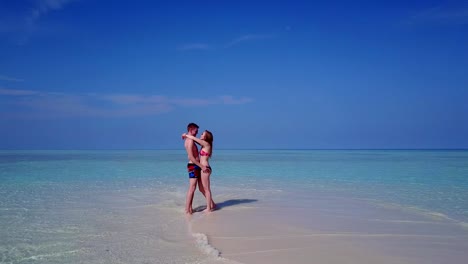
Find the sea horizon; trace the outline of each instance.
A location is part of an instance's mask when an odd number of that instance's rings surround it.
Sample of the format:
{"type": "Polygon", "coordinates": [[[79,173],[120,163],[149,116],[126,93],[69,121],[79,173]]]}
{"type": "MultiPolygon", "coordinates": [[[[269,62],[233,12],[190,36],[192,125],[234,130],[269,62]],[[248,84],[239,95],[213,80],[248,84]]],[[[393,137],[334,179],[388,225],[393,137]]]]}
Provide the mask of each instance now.
{"type": "MultiPolygon", "coordinates": [[[[216,148],[216,150],[286,150],[284,151],[292,150],[296,151],[305,150],[305,151],[310,150],[433,150],[435,151],[440,150],[444,150],[451,151],[449,150],[460,151],[458,150],[464,151],[468,150],[468,148],[216,148]]],[[[98,148],[94,149],[90,148],[82,148],[84,149],[76,148],[24,148],[19,148],[15,149],[3,148],[5,149],[0,149],[0,151],[13,151],[18,150],[23,151],[29,151],[52,150],[71,150],[69,151],[78,150],[93,150],[97,151],[106,150],[117,150],[115,151],[124,150],[122,151],[129,150],[129,151],[136,150],[180,150],[185,151],[185,148],[98,148]]]]}

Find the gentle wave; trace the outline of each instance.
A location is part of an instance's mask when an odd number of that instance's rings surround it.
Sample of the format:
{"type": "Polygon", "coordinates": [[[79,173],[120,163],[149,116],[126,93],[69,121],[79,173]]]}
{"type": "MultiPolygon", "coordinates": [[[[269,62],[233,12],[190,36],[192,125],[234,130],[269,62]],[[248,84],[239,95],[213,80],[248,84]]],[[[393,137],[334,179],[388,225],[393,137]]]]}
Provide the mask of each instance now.
{"type": "MultiPolygon", "coordinates": [[[[373,199],[359,199],[365,201],[384,208],[391,208],[400,210],[408,212],[416,213],[427,217],[434,220],[434,221],[445,222],[452,224],[455,224],[459,226],[464,230],[468,230],[468,222],[458,220],[451,217],[443,213],[434,211],[419,207],[399,204],[396,203],[384,202],[373,199]]],[[[432,222],[434,224],[438,222],[432,222]]],[[[379,219],[373,219],[376,220],[381,220],[379,219]]],[[[390,220],[385,220],[388,221],[390,220]]]]}
{"type": "Polygon", "coordinates": [[[209,245],[208,238],[205,234],[201,233],[195,233],[193,234],[192,234],[196,241],[197,247],[204,253],[210,256],[217,257],[221,256],[220,255],[220,252],[215,248],[211,245],[210,244],[209,245]]]}

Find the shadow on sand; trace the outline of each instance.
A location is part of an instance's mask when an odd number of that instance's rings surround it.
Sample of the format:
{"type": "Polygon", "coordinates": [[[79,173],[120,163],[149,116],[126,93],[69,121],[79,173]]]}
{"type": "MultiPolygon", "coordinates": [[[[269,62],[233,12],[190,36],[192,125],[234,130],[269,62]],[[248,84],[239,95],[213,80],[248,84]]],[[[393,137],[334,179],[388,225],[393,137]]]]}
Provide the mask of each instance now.
{"type": "MultiPolygon", "coordinates": [[[[222,208],[246,203],[250,203],[258,201],[257,199],[231,199],[221,202],[217,203],[214,211],[221,210],[222,208]]],[[[205,208],[206,210],[206,205],[202,205],[204,206],[199,206],[195,208],[194,207],[194,212],[199,212],[204,210],[205,208]]]]}

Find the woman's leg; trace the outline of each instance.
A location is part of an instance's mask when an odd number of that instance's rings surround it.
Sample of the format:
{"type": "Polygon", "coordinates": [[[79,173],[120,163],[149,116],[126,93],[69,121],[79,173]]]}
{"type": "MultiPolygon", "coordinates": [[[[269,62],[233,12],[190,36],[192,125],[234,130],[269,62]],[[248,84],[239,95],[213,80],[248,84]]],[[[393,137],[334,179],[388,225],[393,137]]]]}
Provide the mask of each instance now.
{"type": "Polygon", "coordinates": [[[186,201],[185,212],[189,214],[192,214],[193,212],[192,204],[194,196],[194,193],[196,189],[197,183],[197,178],[189,178],[189,187],[187,192],[186,201]]]}
{"type": "Polygon", "coordinates": [[[212,199],[212,197],[210,185],[210,179],[211,171],[207,172],[209,173],[202,172],[201,179],[207,203],[207,209],[206,207],[205,211],[211,211],[214,209],[215,205],[212,199]]]}
{"type": "MultiPolygon", "coordinates": [[[[204,186],[202,181],[202,177],[199,177],[198,180],[198,184],[199,190],[203,195],[206,199],[206,196],[204,186]]],[[[211,199],[211,209],[213,210],[215,207],[216,206],[214,202],[213,203],[213,199],[211,199]]]]}

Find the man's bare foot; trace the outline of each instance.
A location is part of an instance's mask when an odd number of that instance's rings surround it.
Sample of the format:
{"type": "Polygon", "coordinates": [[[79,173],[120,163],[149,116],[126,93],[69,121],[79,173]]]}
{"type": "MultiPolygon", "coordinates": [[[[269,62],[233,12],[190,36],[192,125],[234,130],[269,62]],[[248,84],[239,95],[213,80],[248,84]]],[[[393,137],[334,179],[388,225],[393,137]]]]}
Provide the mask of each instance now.
{"type": "Polygon", "coordinates": [[[201,212],[205,213],[209,213],[213,211],[212,210],[211,208],[207,208],[201,212]]]}

